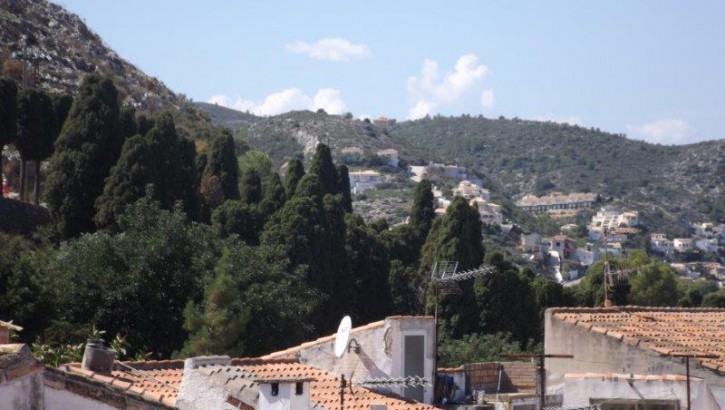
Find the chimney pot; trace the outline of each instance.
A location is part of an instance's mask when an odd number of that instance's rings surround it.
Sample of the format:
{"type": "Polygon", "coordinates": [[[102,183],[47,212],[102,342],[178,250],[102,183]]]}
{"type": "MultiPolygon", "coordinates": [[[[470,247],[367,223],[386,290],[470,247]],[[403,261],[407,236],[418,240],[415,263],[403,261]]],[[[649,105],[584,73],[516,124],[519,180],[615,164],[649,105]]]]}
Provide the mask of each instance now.
{"type": "Polygon", "coordinates": [[[110,373],[113,367],[116,351],[105,346],[103,340],[95,339],[88,339],[85,349],[82,361],[82,368],[88,370],[98,373],[110,373]]]}

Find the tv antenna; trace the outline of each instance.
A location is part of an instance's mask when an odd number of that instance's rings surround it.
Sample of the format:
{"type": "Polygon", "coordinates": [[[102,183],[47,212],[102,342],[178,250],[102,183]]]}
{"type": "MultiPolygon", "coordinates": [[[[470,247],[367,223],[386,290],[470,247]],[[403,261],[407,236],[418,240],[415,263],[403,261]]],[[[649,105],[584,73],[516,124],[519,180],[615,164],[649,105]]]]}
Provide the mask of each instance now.
{"type": "Polygon", "coordinates": [[[611,307],[615,305],[611,297],[612,296],[617,285],[626,285],[629,281],[629,275],[630,271],[618,268],[616,271],[612,271],[608,258],[608,247],[607,228],[603,228],[604,250],[604,283],[603,283],[605,295],[604,303],[604,307],[611,307]]]}
{"type": "Polygon", "coordinates": [[[438,351],[438,317],[439,295],[463,294],[457,283],[459,282],[490,274],[494,272],[495,268],[491,266],[483,266],[477,269],[468,270],[460,272],[457,271],[459,263],[458,261],[436,261],[431,272],[431,277],[435,298],[434,318],[435,336],[434,373],[434,387],[436,381],[437,373],[438,351]]]}

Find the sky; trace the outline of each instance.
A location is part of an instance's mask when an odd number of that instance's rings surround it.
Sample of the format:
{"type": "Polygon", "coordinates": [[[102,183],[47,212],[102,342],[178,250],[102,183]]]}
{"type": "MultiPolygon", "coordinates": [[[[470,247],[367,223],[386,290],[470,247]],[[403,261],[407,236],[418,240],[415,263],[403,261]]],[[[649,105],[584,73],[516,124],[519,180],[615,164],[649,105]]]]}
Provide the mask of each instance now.
{"type": "Polygon", "coordinates": [[[197,101],[212,102],[261,115],[273,115],[295,109],[324,109],[331,114],[352,113],[355,117],[415,119],[430,115],[476,115],[553,121],[591,127],[659,144],[683,144],[725,138],[725,2],[721,1],[500,1],[315,1],[59,0],[59,4],[80,16],[117,53],[177,92],[197,101]]]}

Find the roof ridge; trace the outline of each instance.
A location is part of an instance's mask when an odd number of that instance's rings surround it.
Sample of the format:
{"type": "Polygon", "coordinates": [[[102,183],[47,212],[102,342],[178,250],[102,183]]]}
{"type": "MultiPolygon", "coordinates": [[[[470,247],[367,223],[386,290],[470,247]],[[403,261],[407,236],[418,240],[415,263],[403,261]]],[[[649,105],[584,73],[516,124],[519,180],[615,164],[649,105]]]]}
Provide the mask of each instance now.
{"type": "Polygon", "coordinates": [[[666,307],[648,306],[627,305],[623,306],[603,307],[551,307],[546,310],[552,314],[561,313],[623,313],[643,311],[652,312],[725,312],[725,308],[707,307],[666,307]]]}

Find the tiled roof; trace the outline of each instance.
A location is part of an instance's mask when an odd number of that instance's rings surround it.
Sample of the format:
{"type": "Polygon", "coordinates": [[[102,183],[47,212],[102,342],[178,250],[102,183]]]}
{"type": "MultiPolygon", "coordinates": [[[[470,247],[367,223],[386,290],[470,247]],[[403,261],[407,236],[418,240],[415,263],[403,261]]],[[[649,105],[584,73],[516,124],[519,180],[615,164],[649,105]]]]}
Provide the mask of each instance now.
{"type": "MultiPolygon", "coordinates": [[[[589,373],[567,373],[565,376],[566,379],[581,379],[592,378],[608,380],[632,380],[641,381],[639,380],[648,381],[674,381],[678,382],[687,381],[687,377],[682,375],[664,374],[661,375],[649,374],[644,375],[638,374],[612,373],[613,372],[600,373],[589,373]]],[[[690,380],[701,380],[703,379],[692,376],[691,375],[690,380]]]]}
{"type": "Polygon", "coordinates": [[[591,331],[667,356],[704,354],[718,356],[711,359],[698,359],[704,367],[721,372],[725,372],[725,309],[707,308],[672,308],[625,306],[608,308],[552,308],[549,312],[552,317],[584,328],[591,331]]]}
{"type": "MultiPolygon", "coordinates": [[[[335,409],[340,407],[339,379],[336,375],[289,360],[233,359],[231,366],[202,366],[202,371],[215,378],[227,378],[227,384],[242,387],[250,385],[244,381],[310,380],[310,403],[328,409],[335,409]]],[[[125,362],[121,365],[117,365],[110,375],[103,375],[82,369],[78,363],[68,365],[65,370],[112,386],[152,401],[158,402],[174,408],[183,373],[184,360],[169,361],[125,362]]],[[[353,385],[345,389],[345,409],[368,409],[373,404],[385,404],[389,410],[435,410],[435,407],[391,395],[386,395],[353,385]]]]}

